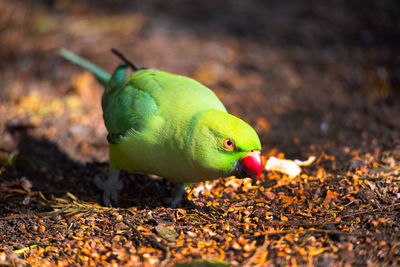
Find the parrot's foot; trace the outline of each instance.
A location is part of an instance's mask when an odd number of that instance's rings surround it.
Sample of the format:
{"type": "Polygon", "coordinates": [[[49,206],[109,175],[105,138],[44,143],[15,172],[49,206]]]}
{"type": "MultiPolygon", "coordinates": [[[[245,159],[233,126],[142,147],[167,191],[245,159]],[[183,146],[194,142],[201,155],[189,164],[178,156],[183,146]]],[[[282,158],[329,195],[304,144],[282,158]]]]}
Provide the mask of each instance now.
{"type": "Polygon", "coordinates": [[[119,180],[119,170],[115,170],[110,173],[110,175],[107,180],[103,181],[100,177],[96,177],[94,183],[95,181],[96,186],[101,190],[103,190],[103,203],[105,206],[112,207],[113,203],[116,207],[118,204],[118,196],[117,192],[118,190],[122,190],[123,186],[123,182],[119,180]]]}
{"type": "Polygon", "coordinates": [[[183,198],[184,193],[186,192],[185,189],[188,184],[182,183],[178,183],[175,188],[175,189],[173,193],[173,198],[170,204],[170,207],[173,208],[177,207],[177,205],[181,203],[183,198]]]}

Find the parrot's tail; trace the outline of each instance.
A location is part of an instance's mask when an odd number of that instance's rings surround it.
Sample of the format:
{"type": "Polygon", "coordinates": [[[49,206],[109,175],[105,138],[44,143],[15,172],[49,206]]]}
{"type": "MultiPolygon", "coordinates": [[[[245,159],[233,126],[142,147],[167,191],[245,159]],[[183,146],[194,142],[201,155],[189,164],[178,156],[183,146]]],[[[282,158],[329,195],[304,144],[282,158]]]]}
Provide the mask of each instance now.
{"type": "Polygon", "coordinates": [[[95,65],[89,61],[77,55],[70,51],[63,48],[60,51],[60,55],[69,61],[82,67],[87,70],[91,72],[102,85],[105,86],[111,78],[111,75],[105,71],[95,65]]]}

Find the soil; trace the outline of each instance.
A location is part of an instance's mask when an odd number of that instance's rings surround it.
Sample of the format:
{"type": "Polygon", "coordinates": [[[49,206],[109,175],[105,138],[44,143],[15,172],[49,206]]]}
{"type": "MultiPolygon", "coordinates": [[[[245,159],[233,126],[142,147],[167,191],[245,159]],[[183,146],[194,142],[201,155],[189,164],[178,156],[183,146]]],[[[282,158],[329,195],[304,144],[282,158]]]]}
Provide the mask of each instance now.
{"type": "Polygon", "coordinates": [[[233,0],[215,1],[158,1],[87,0],[81,1],[19,1],[5,0],[0,3],[0,237],[0,265],[52,266],[79,265],[186,266],[290,266],[303,265],[328,266],[399,266],[400,260],[400,25],[398,1],[237,1],[233,0]],[[168,207],[175,185],[160,178],[144,174],[121,173],[125,188],[119,192],[119,207],[112,208],[102,207],[101,192],[93,183],[94,177],[106,178],[108,171],[108,147],[100,103],[102,88],[90,74],[62,59],[57,53],[63,46],[111,72],[121,62],[109,50],[116,47],[138,66],[155,68],[191,77],[210,87],[233,114],[245,120],[257,130],[262,143],[262,154],[265,160],[271,157],[306,160],[310,155],[317,158],[313,164],[303,167],[300,175],[292,179],[282,173],[265,171],[256,183],[231,177],[192,185],[191,191],[177,209],[168,207]]]}

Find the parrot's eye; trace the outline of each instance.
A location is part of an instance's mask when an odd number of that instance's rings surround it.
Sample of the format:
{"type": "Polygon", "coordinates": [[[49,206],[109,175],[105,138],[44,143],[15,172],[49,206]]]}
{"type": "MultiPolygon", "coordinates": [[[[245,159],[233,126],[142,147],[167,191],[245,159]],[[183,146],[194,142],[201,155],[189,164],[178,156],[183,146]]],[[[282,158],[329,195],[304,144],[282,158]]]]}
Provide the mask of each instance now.
{"type": "Polygon", "coordinates": [[[235,147],[234,141],[230,138],[225,138],[223,142],[224,147],[228,150],[233,151],[235,147]]]}

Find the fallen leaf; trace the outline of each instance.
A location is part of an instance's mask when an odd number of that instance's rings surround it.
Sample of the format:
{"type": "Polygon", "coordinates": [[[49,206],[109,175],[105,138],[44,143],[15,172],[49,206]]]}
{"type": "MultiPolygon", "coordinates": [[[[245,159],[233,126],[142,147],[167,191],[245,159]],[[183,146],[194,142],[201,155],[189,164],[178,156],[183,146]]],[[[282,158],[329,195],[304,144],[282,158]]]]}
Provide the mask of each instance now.
{"type": "Polygon", "coordinates": [[[156,226],[155,229],[158,235],[168,241],[171,242],[175,241],[179,236],[179,235],[176,231],[172,229],[168,229],[168,228],[160,224],[156,226]]]}

